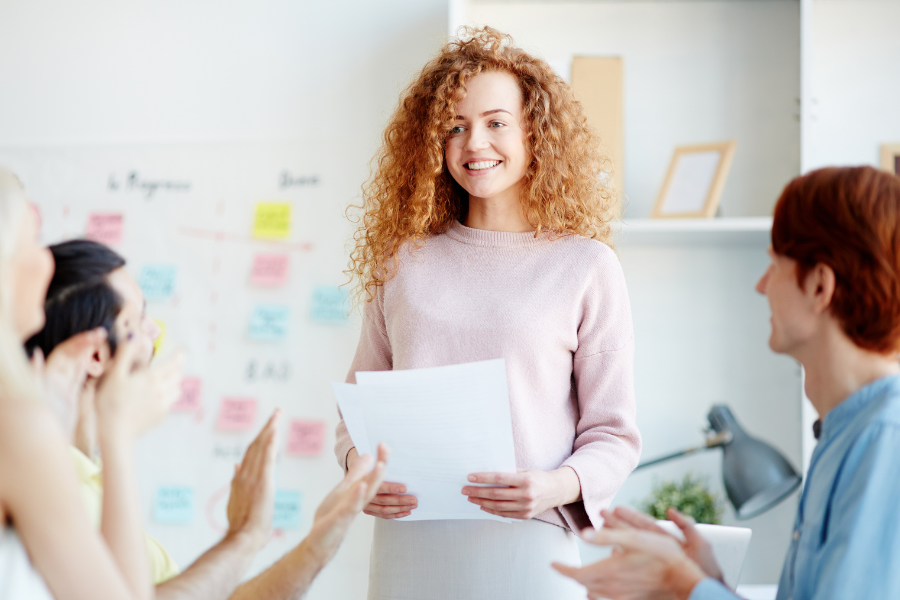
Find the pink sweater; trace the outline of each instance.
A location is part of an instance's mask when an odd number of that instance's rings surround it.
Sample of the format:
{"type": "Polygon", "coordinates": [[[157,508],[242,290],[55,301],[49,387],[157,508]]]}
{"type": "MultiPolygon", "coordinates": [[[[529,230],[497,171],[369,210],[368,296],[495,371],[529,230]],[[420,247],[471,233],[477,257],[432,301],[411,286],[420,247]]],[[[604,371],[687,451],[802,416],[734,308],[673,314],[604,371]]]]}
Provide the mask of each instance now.
{"type": "MultiPolygon", "coordinates": [[[[532,233],[497,232],[468,228],[455,221],[446,233],[429,238],[420,250],[405,245],[398,256],[400,266],[394,278],[378,289],[375,300],[366,304],[360,342],[347,379],[353,384],[357,371],[423,368],[500,358],[506,361],[516,461],[520,469],[552,470],[564,465],[571,467],[580,479],[583,501],[546,511],[535,518],[577,531],[591,524],[600,526],[599,510],[607,507],[638,461],[642,442],[636,425],[633,379],[633,334],[631,312],[622,269],[614,252],[603,243],[574,235],[552,240],[546,235],[535,239],[532,233]]],[[[337,427],[336,456],[343,467],[353,445],[343,421],[337,427]]]]}

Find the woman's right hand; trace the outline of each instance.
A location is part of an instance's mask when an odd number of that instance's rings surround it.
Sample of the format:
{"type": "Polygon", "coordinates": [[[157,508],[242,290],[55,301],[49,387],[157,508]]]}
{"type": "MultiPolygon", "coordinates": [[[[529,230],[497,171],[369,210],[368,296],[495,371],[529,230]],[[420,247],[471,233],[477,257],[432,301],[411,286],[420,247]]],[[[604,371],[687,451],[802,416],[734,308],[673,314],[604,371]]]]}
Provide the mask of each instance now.
{"type": "MultiPolygon", "coordinates": [[[[383,482],[374,496],[363,509],[364,514],[385,519],[396,519],[405,517],[410,515],[412,510],[417,507],[417,497],[406,494],[407,489],[405,485],[399,483],[383,482]]],[[[348,471],[353,468],[353,464],[359,459],[359,455],[355,447],[349,451],[347,459],[348,471]]]]}
{"type": "Polygon", "coordinates": [[[98,417],[98,431],[101,439],[110,435],[124,436],[131,441],[156,425],[164,418],[172,404],[180,397],[184,354],[182,350],[170,358],[147,365],[138,364],[138,344],[131,339],[120,342],[115,356],[108,365],[104,374],[97,384],[95,399],[98,417]]]}

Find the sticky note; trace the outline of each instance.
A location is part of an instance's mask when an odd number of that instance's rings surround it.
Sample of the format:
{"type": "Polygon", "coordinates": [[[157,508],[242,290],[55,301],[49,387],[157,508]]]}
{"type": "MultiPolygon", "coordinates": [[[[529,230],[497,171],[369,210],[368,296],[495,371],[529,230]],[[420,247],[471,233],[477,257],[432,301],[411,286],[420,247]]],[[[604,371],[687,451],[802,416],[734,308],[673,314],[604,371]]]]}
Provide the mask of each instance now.
{"type": "Polygon", "coordinates": [[[160,300],[170,298],[174,292],[177,269],[174,265],[147,265],[142,268],[139,278],[139,283],[144,295],[147,300],[160,300]]]}
{"type": "Polygon", "coordinates": [[[173,405],[171,410],[175,412],[192,412],[200,408],[201,402],[202,382],[200,378],[194,377],[187,377],[182,380],[181,398],[173,405]]]}
{"type": "Polygon", "coordinates": [[[257,407],[257,400],[248,398],[224,398],[221,403],[217,421],[217,429],[224,431],[243,431],[252,428],[254,424],[257,407]]]}
{"type": "Polygon", "coordinates": [[[253,228],[253,236],[262,239],[283,239],[290,237],[291,219],[291,204],[287,202],[258,202],[256,206],[253,228]]]}
{"type": "Polygon", "coordinates": [[[346,297],[345,293],[342,289],[337,287],[319,286],[314,289],[312,301],[311,318],[313,321],[324,322],[344,322],[346,319],[346,312],[345,303],[346,297]]]}
{"type": "Polygon", "coordinates": [[[277,490],[275,496],[275,504],[272,525],[273,529],[298,529],[300,526],[300,505],[301,497],[299,491],[287,490],[277,490]]]}
{"type": "Polygon", "coordinates": [[[289,256],[286,254],[261,254],[255,255],[251,273],[250,282],[255,285],[266,286],[278,286],[287,283],[289,264],[289,256]]]}
{"type": "Polygon", "coordinates": [[[277,305],[257,305],[252,312],[249,329],[249,338],[256,340],[266,340],[275,341],[284,339],[286,337],[289,317],[289,307],[277,305]]]}
{"type": "Polygon", "coordinates": [[[321,454],[324,440],[325,426],[324,421],[291,420],[289,427],[287,446],[287,453],[292,455],[303,456],[316,456],[321,454]]]}
{"type": "Polygon", "coordinates": [[[121,243],[122,239],[123,223],[123,215],[119,213],[92,213],[89,216],[85,234],[86,238],[105,244],[113,245],[121,243]]]}
{"type": "Polygon", "coordinates": [[[160,353],[164,341],[166,330],[166,326],[164,321],[156,319],[153,319],[154,323],[159,327],[160,331],[159,335],[154,342],[154,350],[156,354],[160,353]]]}
{"type": "Polygon", "coordinates": [[[154,507],[154,520],[159,523],[168,524],[189,524],[193,521],[194,511],[194,489],[184,486],[161,486],[157,488],[154,507]]]}

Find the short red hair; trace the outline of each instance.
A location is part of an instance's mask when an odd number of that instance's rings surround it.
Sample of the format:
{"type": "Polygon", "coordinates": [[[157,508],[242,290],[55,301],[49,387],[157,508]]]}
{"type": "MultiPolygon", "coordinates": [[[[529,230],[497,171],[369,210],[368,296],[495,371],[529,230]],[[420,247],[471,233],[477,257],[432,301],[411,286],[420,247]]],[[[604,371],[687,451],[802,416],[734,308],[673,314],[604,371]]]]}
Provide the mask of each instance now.
{"type": "Polygon", "coordinates": [[[900,351],[900,177],[869,167],[823,168],[794,179],[785,188],[775,207],[772,235],[772,246],[775,253],[792,259],[798,263],[798,282],[802,285],[811,269],[818,264],[828,265],[835,272],[836,286],[831,305],[832,313],[853,342],[863,349],[886,354],[900,351]]]}

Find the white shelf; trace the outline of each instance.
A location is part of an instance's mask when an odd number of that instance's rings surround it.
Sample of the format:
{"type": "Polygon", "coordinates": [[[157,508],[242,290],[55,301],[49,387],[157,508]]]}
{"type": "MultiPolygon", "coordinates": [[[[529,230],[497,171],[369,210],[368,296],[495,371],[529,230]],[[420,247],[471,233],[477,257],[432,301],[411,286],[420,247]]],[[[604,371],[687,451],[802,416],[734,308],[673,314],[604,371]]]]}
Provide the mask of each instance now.
{"type": "Polygon", "coordinates": [[[744,217],[738,218],[686,219],[626,219],[614,226],[614,242],[620,246],[651,245],[756,245],[765,246],[769,243],[772,221],[772,217],[744,217]]]}

